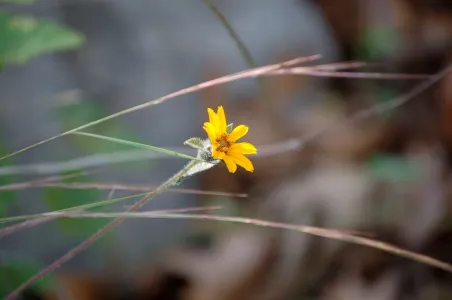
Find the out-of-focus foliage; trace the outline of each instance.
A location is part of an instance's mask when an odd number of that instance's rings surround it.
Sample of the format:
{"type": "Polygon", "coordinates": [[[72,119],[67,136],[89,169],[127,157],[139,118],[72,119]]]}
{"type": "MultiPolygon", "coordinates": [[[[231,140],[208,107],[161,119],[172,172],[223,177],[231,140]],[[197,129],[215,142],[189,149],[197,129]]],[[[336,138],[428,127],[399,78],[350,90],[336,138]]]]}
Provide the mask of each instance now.
{"type": "MultiPolygon", "coordinates": [[[[66,131],[101,118],[108,114],[98,103],[88,100],[76,100],[68,103],[64,103],[57,108],[56,115],[63,131],[66,131]]],[[[131,147],[115,143],[106,142],[101,140],[88,138],[80,136],[70,136],[71,142],[80,149],[89,153],[100,152],[114,152],[126,150],[131,150],[131,147]]],[[[130,131],[125,129],[124,126],[116,121],[100,124],[89,131],[92,133],[127,140],[138,140],[135,134],[130,131]]]]}
{"type": "MultiPolygon", "coordinates": [[[[101,193],[99,190],[91,189],[76,190],[47,188],[44,192],[45,198],[50,210],[59,210],[74,206],[92,203],[101,200],[101,193]]],[[[99,229],[108,222],[108,220],[96,219],[86,219],[88,220],[78,219],[63,218],[57,220],[59,227],[64,234],[85,236],[90,234],[99,229]]]]}
{"type": "Polygon", "coordinates": [[[364,32],[360,39],[358,46],[358,53],[363,59],[370,60],[376,60],[390,53],[394,52],[397,36],[393,29],[389,27],[373,26],[369,26],[364,32]]]}
{"type": "MultiPolygon", "coordinates": [[[[6,217],[7,209],[7,208],[15,198],[15,193],[12,191],[0,191],[0,217],[6,217]]],[[[3,185],[11,184],[13,180],[12,180],[11,176],[0,176],[0,186],[3,185]]],[[[7,148],[6,150],[0,139],[0,155],[4,153],[8,153],[7,148]]],[[[0,162],[0,167],[2,167],[10,164],[9,160],[5,160],[0,162]]]]}
{"type": "MultiPolygon", "coordinates": [[[[0,295],[4,295],[13,288],[21,284],[26,280],[38,272],[42,267],[30,261],[16,260],[8,260],[0,264],[0,274],[2,274],[0,282],[0,295]]],[[[54,279],[53,275],[42,278],[31,287],[38,292],[44,291],[51,286],[54,279]]]]}
{"type": "Polygon", "coordinates": [[[420,169],[419,165],[403,156],[397,155],[392,155],[381,153],[374,155],[368,159],[366,166],[371,175],[376,179],[381,180],[392,182],[408,181],[417,179],[420,175],[422,170],[420,169]]]}
{"type": "Polygon", "coordinates": [[[10,13],[6,11],[0,11],[0,67],[12,64],[22,64],[37,56],[57,51],[72,49],[81,45],[84,39],[82,35],[76,31],[62,26],[50,21],[38,19],[31,16],[15,14],[10,13]]]}
{"type": "Polygon", "coordinates": [[[4,3],[21,4],[31,4],[35,1],[33,0],[0,0],[0,3],[4,3]]]}

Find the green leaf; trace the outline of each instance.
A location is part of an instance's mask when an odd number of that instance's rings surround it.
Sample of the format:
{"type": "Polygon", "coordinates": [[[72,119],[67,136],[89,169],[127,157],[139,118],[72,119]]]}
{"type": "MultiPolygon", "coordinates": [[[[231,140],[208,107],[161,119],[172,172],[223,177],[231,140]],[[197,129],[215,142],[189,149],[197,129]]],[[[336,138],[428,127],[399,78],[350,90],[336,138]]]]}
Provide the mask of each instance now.
{"type": "Polygon", "coordinates": [[[196,163],[188,169],[186,173],[180,177],[178,181],[177,181],[172,185],[177,185],[181,183],[184,179],[195,174],[209,169],[213,167],[221,161],[217,160],[216,160],[211,162],[200,161],[196,161],[196,163]]]}
{"type": "Polygon", "coordinates": [[[35,57],[52,52],[73,49],[81,45],[84,40],[83,36],[79,33],[73,30],[56,24],[50,21],[36,19],[32,16],[11,14],[4,11],[0,11],[0,60],[5,64],[22,64],[35,57]]]}
{"type": "Polygon", "coordinates": [[[199,141],[202,144],[198,150],[196,160],[192,161],[185,167],[186,171],[173,185],[178,185],[184,180],[188,177],[201,172],[209,169],[213,167],[218,164],[221,160],[216,160],[211,157],[211,143],[209,139],[202,140],[200,138],[199,141]]]}
{"type": "Polygon", "coordinates": [[[149,145],[138,143],[120,139],[104,136],[89,133],[81,132],[75,132],[71,134],[73,134],[87,136],[105,140],[121,144],[130,146],[141,149],[153,151],[159,153],[175,156],[192,160],[196,160],[201,162],[205,162],[204,161],[198,158],[178,152],[157,147],[149,145]]]}
{"type": "MultiPolygon", "coordinates": [[[[45,200],[49,207],[52,211],[61,210],[78,205],[92,204],[99,200],[102,194],[101,191],[94,189],[89,189],[77,190],[58,188],[46,188],[44,191],[45,200]]],[[[71,236],[85,236],[93,233],[108,223],[103,220],[95,219],[85,220],[80,223],[80,220],[67,218],[62,218],[57,220],[57,223],[62,232],[71,236]]],[[[90,180],[86,176],[84,180],[90,180]]]]}
{"type": "Polygon", "coordinates": [[[200,138],[193,137],[184,142],[184,145],[186,145],[196,149],[202,149],[202,143],[200,138]]]}
{"type": "MultiPolygon", "coordinates": [[[[0,265],[0,272],[2,280],[0,280],[0,295],[6,295],[18,286],[22,284],[30,278],[41,270],[45,266],[40,266],[30,261],[19,260],[4,260],[0,265]]],[[[37,291],[45,291],[51,288],[56,278],[51,274],[39,280],[29,287],[37,291]]]]}
{"type": "Polygon", "coordinates": [[[228,134],[232,132],[233,127],[233,123],[231,123],[227,125],[226,130],[226,131],[228,134]]]}
{"type": "Polygon", "coordinates": [[[5,3],[15,4],[20,5],[28,5],[34,3],[34,0],[0,0],[0,4],[5,3]]]}
{"type": "Polygon", "coordinates": [[[421,167],[414,162],[402,156],[386,154],[382,154],[380,153],[370,158],[366,164],[366,166],[371,176],[377,179],[382,180],[393,182],[407,181],[411,181],[417,179],[422,173],[421,167]]]}
{"type": "MultiPolygon", "coordinates": [[[[16,195],[15,192],[11,191],[0,191],[0,218],[6,216],[8,208],[12,202],[16,199],[16,195]]],[[[0,176],[0,186],[3,185],[7,185],[13,183],[13,178],[10,176],[0,176]]],[[[0,154],[4,153],[8,153],[8,152],[5,146],[0,142],[0,154]]],[[[10,160],[0,161],[0,167],[2,167],[6,166],[10,164],[10,160]]]]}
{"type": "Polygon", "coordinates": [[[358,44],[359,52],[360,57],[364,60],[377,60],[381,57],[385,55],[394,51],[396,45],[396,41],[397,37],[396,32],[392,28],[384,26],[371,26],[366,29],[361,37],[361,39],[358,44]]]}

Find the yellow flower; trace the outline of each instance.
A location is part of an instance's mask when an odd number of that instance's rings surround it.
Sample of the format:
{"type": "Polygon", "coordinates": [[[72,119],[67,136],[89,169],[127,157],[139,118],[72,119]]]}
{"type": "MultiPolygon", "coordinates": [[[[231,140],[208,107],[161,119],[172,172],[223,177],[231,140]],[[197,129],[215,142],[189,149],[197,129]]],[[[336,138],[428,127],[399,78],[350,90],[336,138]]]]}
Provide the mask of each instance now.
{"type": "Polygon", "coordinates": [[[243,154],[257,154],[257,149],[250,143],[244,142],[236,143],[236,141],[246,135],[248,131],[248,127],[244,125],[239,125],[229,133],[227,131],[227,125],[226,118],[223,107],[219,106],[216,114],[212,109],[208,108],[209,122],[205,122],[203,128],[207,133],[212,144],[212,157],[215,159],[223,160],[231,173],[235,173],[238,165],[253,173],[254,169],[252,162],[243,154]]]}

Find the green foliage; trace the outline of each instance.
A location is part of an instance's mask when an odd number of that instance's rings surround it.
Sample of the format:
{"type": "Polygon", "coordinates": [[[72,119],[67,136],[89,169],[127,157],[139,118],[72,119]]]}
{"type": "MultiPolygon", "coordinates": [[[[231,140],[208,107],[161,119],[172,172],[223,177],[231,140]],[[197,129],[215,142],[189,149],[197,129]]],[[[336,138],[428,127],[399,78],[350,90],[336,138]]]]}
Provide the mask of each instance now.
{"type": "Polygon", "coordinates": [[[20,5],[26,5],[34,3],[34,0],[0,0],[0,4],[4,3],[8,3],[20,5]]]}
{"type": "Polygon", "coordinates": [[[46,20],[37,19],[31,16],[14,14],[4,11],[0,11],[0,66],[5,66],[11,64],[22,64],[37,56],[57,51],[73,49],[81,45],[84,40],[83,36],[79,33],[73,30],[46,20]]]}
{"type": "MultiPolygon", "coordinates": [[[[0,296],[5,295],[15,288],[20,285],[41,270],[43,266],[36,265],[36,264],[30,261],[16,260],[6,260],[0,264],[0,296]]],[[[55,280],[53,276],[49,275],[41,279],[35,283],[29,288],[39,291],[44,291],[48,289],[52,286],[53,281],[55,280]]]]}
{"type": "Polygon", "coordinates": [[[361,59],[366,60],[377,60],[383,56],[394,51],[396,44],[396,38],[397,40],[396,32],[392,28],[388,27],[379,27],[373,26],[368,28],[364,32],[361,38],[358,48],[358,52],[361,59]]]}
{"type": "MultiPolygon", "coordinates": [[[[0,191],[0,217],[6,217],[7,209],[10,204],[15,200],[15,193],[12,191],[0,191]]],[[[7,185],[12,183],[14,179],[10,176],[0,176],[0,186],[3,185],[7,185]]],[[[4,146],[0,140],[0,156],[4,153],[8,153],[7,149],[4,146]]],[[[5,160],[0,162],[0,167],[2,167],[6,166],[10,164],[10,160],[5,160]]]]}
{"type": "MultiPolygon", "coordinates": [[[[91,189],[75,190],[71,189],[51,188],[46,188],[44,191],[45,200],[49,207],[52,211],[65,209],[69,207],[94,203],[101,198],[102,194],[99,190],[91,189]]],[[[59,218],[57,223],[64,234],[67,234],[71,236],[85,236],[93,233],[108,223],[108,220],[98,219],[81,219],[59,218]]],[[[85,176],[83,180],[89,181],[89,177],[85,176]]],[[[67,180],[62,182],[68,182],[67,180]]]]}
{"type": "Polygon", "coordinates": [[[371,176],[377,179],[385,181],[392,182],[411,181],[417,179],[422,173],[421,167],[414,162],[402,156],[380,153],[373,156],[367,161],[366,165],[367,169],[371,176]]]}

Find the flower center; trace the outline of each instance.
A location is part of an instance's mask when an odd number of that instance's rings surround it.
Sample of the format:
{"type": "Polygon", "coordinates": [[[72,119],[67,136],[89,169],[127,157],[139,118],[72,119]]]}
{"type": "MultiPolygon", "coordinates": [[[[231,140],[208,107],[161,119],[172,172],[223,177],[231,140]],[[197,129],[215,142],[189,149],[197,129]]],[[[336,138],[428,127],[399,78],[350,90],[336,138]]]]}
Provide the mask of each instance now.
{"type": "Polygon", "coordinates": [[[217,141],[217,146],[216,150],[222,152],[226,153],[230,147],[231,145],[231,144],[227,139],[228,135],[226,134],[222,134],[218,139],[217,137],[216,143],[217,141]]]}

